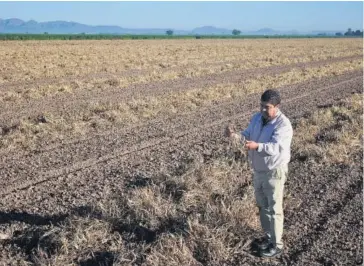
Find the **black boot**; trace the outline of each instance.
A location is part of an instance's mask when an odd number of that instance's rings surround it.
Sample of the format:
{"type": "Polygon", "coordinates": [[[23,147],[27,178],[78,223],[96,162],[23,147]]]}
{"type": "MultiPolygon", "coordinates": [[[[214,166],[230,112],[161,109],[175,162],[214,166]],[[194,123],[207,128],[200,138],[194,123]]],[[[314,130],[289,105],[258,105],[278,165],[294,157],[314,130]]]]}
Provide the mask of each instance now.
{"type": "Polygon", "coordinates": [[[272,257],[276,257],[276,256],[281,254],[283,250],[277,247],[271,243],[270,243],[266,249],[260,251],[260,256],[263,257],[269,258],[272,257]]]}
{"type": "Polygon", "coordinates": [[[270,239],[269,238],[265,236],[266,237],[263,237],[259,239],[255,239],[255,241],[254,241],[256,246],[259,250],[259,251],[267,249],[270,243],[270,239]]]}

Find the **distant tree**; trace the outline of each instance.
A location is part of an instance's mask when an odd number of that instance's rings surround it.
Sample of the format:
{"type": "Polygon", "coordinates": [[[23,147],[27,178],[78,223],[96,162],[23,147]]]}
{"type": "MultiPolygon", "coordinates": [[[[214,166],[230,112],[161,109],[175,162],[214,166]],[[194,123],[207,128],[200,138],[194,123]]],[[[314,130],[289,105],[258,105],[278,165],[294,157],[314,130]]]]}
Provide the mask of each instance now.
{"type": "Polygon", "coordinates": [[[342,36],[344,35],[340,32],[338,32],[334,35],[338,36],[342,36]]]}
{"type": "Polygon", "coordinates": [[[232,32],[232,34],[236,36],[241,34],[241,31],[236,29],[235,28],[232,32]]]}
{"type": "Polygon", "coordinates": [[[172,31],[174,30],[167,30],[166,33],[168,36],[172,36],[174,32],[172,31]]]}
{"type": "Polygon", "coordinates": [[[347,32],[346,31],[344,35],[347,36],[352,36],[353,34],[352,30],[351,29],[350,27],[347,32]]]}
{"type": "Polygon", "coordinates": [[[345,36],[363,36],[363,32],[359,30],[353,31],[352,30],[350,27],[347,32],[344,33],[345,36]]]}
{"type": "Polygon", "coordinates": [[[48,35],[48,32],[44,32],[45,35],[48,35]]]}
{"type": "Polygon", "coordinates": [[[356,36],[361,36],[361,34],[362,34],[360,30],[356,30],[354,34],[356,36]]]}

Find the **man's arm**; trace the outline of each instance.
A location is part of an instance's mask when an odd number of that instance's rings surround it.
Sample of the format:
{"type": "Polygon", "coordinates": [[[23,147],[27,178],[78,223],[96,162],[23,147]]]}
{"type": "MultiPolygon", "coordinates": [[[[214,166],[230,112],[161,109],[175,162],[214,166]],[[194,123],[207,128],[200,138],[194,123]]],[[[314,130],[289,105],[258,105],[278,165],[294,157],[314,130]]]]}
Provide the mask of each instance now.
{"type": "Polygon", "coordinates": [[[246,140],[250,140],[251,133],[253,128],[255,117],[257,115],[254,115],[252,119],[251,119],[249,124],[247,128],[243,131],[240,132],[242,136],[244,136],[246,140]]]}
{"type": "Polygon", "coordinates": [[[277,128],[273,134],[269,142],[263,143],[258,143],[258,145],[257,150],[259,155],[264,156],[271,156],[276,155],[283,149],[288,149],[290,145],[292,139],[293,131],[292,127],[290,123],[285,123],[285,124],[277,128]]]}

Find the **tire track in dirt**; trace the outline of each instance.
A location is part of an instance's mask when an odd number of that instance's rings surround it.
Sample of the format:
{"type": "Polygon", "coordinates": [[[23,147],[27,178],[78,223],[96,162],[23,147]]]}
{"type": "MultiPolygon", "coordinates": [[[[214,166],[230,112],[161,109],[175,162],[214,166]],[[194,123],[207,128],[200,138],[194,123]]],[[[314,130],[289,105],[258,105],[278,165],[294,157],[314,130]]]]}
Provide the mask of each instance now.
{"type": "MultiPolygon", "coordinates": [[[[184,70],[193,67],[206,66],[216,66],[230,64],[241,64],[250,60],[231,60],[227,61],[208,63],[204,63],[193,65],[169,67],[165,68],[145,69],[130,69],[118,72],[101,72],[91,73],[83,75],[79,75],[65,76],[54,78],[45,78],[37,79],[30,81],[11,82],[2,84],[0,84],[0,93],[21,87],[22,87],[22,90],[28,87],[41,86],[49,84],[55,84],[59,85],[64,84],[70,84],[73,82],[94,79],[116,78],[129,77],[139,76],[147,74],[151,72],[157,71],[162,74],[167,72],[174,71],[184,70]]],[[[262,60],[254,60],[260,62],[264,60],[262,60]]],[[[18,73],[19,74],[23,73],[23,71],[18,73]]],[[[337,59],[335,57],[331,59],[337,59]]]]}
{"type": "MultiPolygon", "coordinates": [[[[166,130],[160,126],[166,124],[170,124],[173,126],[168,127],[168,130],[182,126],[187,126],[186,124],[193,123],[187,120],[194,120],[195,116],[205,120],[206,116],[209,112],[215,112],[222,116],[218,111],[228,112],[232,113],[234,111],[224,110],[230,108],[234,104],[240,105],[242,101],[249,103],[254,102],[260,95],[260,93],[254,93],[242,98],[222,101],[209,106],[202,107],[196,110],[179,114],[175,114],[164,117],[159,117],[135,124],[128,127],[118,128],[113,128],[102,133],[94,132],[89,132],[87,137],[75,137],[69,140],[53,143],[48,142],[33,151],[16,151],[14,154],[9,151],[0,151],[0,156],[7,155],[7,157],[18,156],[20,157],[25,156],[31,153],[39,153],[48,152],[63,146],[75,144],[80,144],[95,139],[104,138],[109,141],[109,140],[113,135],[124,138],[129,134],[131,130],[139,132],[138,137],[141,135],[145,135],[149,138],[164,134],[165,133],[160,132],[166,130]],[[159,127],[162,129],[154,132],[159,127]]],[[[328,87],[330,84],[334,85],[344,80],[348,80],[362,75],[362,71],[353,71],[334,77],[328,77],[306,81],[301,83],[285,86],[278,88],[280,90],[282,97],[288,99],[293,96],[289,95],[293,90],[298,94],[305,89],[306,86],[311,87],[315,87],[320,86],[320,83],[325,83],[328,87]]],[[[243,107],[249,110],[250,106],[245,106],[243,107]]]]}
{"type": "MultiPolygon", "coordinates": [[[[334,183],[325,193],[332,193],[329,197],[321,197],[321,201],[327,206],[323,206],[317,210],[306,206],[302,207],[306,212],[295,216],[295,224],[300,225],[306,223],[302,226],[291,226],[285,229],[284,239],[286,246],[282,255],[271,260],[267,259],[263,259],[250,255],[235,259],[240,261],[244,259],[245,265],[267,265],[267,261],[272,265],[361,265],[362,255],[361,245],[363,237],[362,211],[360,216],[355,215],[358,208],[362,209],[362,181],[361,172],[353,178],[344,178],[340,181],[340,177],[333,176],[334,182],[338,180],[338,184],[334,183]],[[343,229],[348,233],[358,238],[357,244],[353,246],[344,248],[346,239],[351,245],[353,239],[341,233],[343,229]],[[349,257],[353,260],[339,263],[340,259],[349,257]],[[335,191],[334,187],[340,187],[339,191],[335,191]],[[356,227],[357,231],[353,231],[352,225],[356,227]],[[319,249],[320,244],[326,248],[319,249]],[[290,235],[287,241],[287,233],[290,235]],[[293,235],[288,233],[297,232],[293,235]],[[352,224],[347,223],[348,219],[352,224]],[[353,254],[356,247],[356,254],[353,254]],[[336,235],[339,230],[339,236],[336,235]],[[291,251],[289,246],[293,247],[291,251]]],[[[311,171],[316,182],[320,184],[328,181],[325,172],[326,168],[311,171]]],[[[305,192],[310,188],[300,186],[300,196],[305,197],[305,192]]],[[[305,198],[305,202],[312,202],[317,203],[317,198],[311,199],[305,198]]],[[[337,166],[326,167],[332,172],[337,166]]],[[[346,169],[341,174],[350,174],[351,172],[346,169]]],[[[241,265],[235,261],[231,265],[241,265]]],[[[297,174],[296,178],[304,178],[297,174]]],[[[335,175],[333,172],[327,175],[335,175]]],[[[290,184],[286,188],[290,190],[290,184]]],[[[307,164],[304,168],[308,168],[307,164]]]]}
{"type": "Polygon", "coordinates": [[[105,91],[81,91],[77,94],[67,95],[54,95],[50,97],[44,97],[40,99],[36,99],[28,100],[22,103],[5,103],[0,106],[0,124],[13,124],[22,117],[29,117],[29,114],[36,115],[49,112],[72,117],[89,106],[90,101],[100,103],[116,103],[123,102],[135,98],[151,96],[161,96],[166,95],[172,92],[178,92],[187,91],[194,88],[202,88],[212,86],[219,84],[234,83],[240,83],[249,78],[253,78],[260,74],[269,75],[274,75],[290,71],[293,68],[308,68],[325,65],[336,62],[346,61],[352,59],[359,59],[358,55],[353,57],[344,57],[312,62],[252,69],[245,71],[240,70],[227,72],[219,74],[214,74],[193,78],[186,78],[168,81],[155,82],[146,84],[134,84],[125,88],[116,88],[105,91]]]}
{"type": "MultiPolygon", "coordinates": [[[[247,118],[252,114],[240,114],[222,119],[210,124],[207,131],[207,125],[197,128],[188,132],[183,132],[178,135],[161,139],[151,145],[141,146],[135,147],[135,150],[122,150],[97,159],[90,159],[85,162],[81,162],[70,167],[63,168],[38,175],[37,180],[30,180],[30,182],[23,181],[6,188],[1,191],[2,196],[10,195],[15,192],[19,192],[37,184],[42,184],[49,181],[54,180],[58,177],[81,171],[89,172],[88,168],[99,171],[104,167],[98,164],[104,163],[106,167],[111,167],[110,164],[114,163],[121,168],[119,159],[122,156],[128,155],[129,162],[124,160],[122,164],[132,164],[125,167],[135,173],[137,166],[141,166],[150,170],[153,170],[149,163],[142,164],[149,161],[144,158],[153,157],[161,162],[169,162],[173,164],[174,160],[179,161],[182,150],[183,151],[199,150],[201,144],[211,150],[207,155],[207,159],[222,155],[222,148],[224,142],[221,137],[221,123],[230,121],[239,120],[240,125],[247,122],[247,118]],[[175,150],[180,153],[175,159],[173,159],[175,150]],[[172,144],[176,145],[171,150],[172,144]],[[205,130],[201,133],[201,128],[205,130]]],[[[298,96],[286,101],[283,111],[290,110],[288,113],[302,112],[295,103],[298,99],[305,103],[306,109],[313,108],[319,103],[326,103],[331,100],[334,101],[352,92],[354,86],[356,91],[362,91],[362,86],[361,80],[357,79],[342,85],[325,87],[314,90],[310,90],[304,95],[298,96]],[[332,92],[326,97],[327,91],[332,92]]],[[[154,167],[159,164],[154,162],[154,167]]]]}
{"type": "MultiPolygon", "coordinates": [[[[363,188],[362,183],[363,179],[361,174],[360,167],[350,168],[343,169],[335,165],[324,168],[319,171],[315,171],[315,176],[321,175],[317,183],[316,179],[311,185],[311,189],[306,187],[310,192],[305,191],[304,195],[300,195],[311,205],[303,207],[305,214],[299,214],[294,217],[295,223],[289,226],[286,231],[292,233],[287,236],[292,247],[287,256],[284,260],[295,265],[307,265],[307,262],[313,258],[304,257],[317,245],[315,243],[324,235],[328,232],[327,224],[335,217],[343,211],[357,194],[361,194],[363,188]],[[309,221],[302,217],[310,217],[309,221]],[[300,229],[296,228],[299,223],[300,229]]],[[[295,172],[299,177],[299,172],[295,172]]],[[[298,193],[302,194],[303,190],[298,193]]],[[[295,176],[294,172],[291,176],[295,176]]]]}
{"type": "MultiPolygon", "coordinates": [[[[95,71],[87,73],[76,75],[67,75],[56,77],[51,77],[37,78],[32,80],[16,81],[13,82],[11,81],[0,84],[0,93],[6,91],[17,88],[22,87],[22,89],[33,86],[40,86],[50,84],[65,84],[77,81],[82,80],[97,78],[108,78],[137,76],[150,73],[151,72],[157,71],[161,73],[165,73],[171,71],[178,71],[196,67],[205,66],[217,66],[229,64],[240,64],[253,60],[251,59],[240,59],[228,60],[231,58],[237,58],[230,54],[229,58],[228,58],[224,58],[220,61],[213,60],[213,61],[194,64],[189,63],[185,65],[173,66],[170,67],[166,66],[161,66],[162,62],[158,63],[159,69],[158,67],[152,68],[133,68],[115,72],[95,71]]],[[[12,74],[23,74],[24,70],[20,71],[1,72],[2,76],[11,73],[12,74]]],[[[261,62],[267,60],[261,59],[254,59],[255,62],[261,62]]],[[[291,56],[286,59],[294,59],[301,56],[291,56]]],[[[337,56],[335,57],[327,57],[330,59],[342,58],[342,56],[337,56]]],[[[117,65],[107,65],[107,67],[117,67],[117,65]]],[[[197,57],[195,58],[190,58],[189,60],[201,59],[197,57]]],[[[356,55],[344,56],[347,57],[355,56],[356,55]]]]}
{"type": "Polygon", "coordinates": [[[324,230],[314,244],[314,248],[310,248],[304,255],[302,254],[297,264],[305,265],[306,258],[315,258],[315,261],[321,265],[363,265],[363,251],[362,247],[363,239],[363,214],[362,210],[363,202],[363,197],[362,193],[357,193],[355,197],[348,202],[346,204],[338,214],[330,219],[324,227],[324,230]],[[327,239],[327,235],[331,237],[331,241],[327,239]]]}
{"type": "MultiPolygon", "coordinates": [[[[118,78],[134,76],[140,76],[152,72],[157,71],[163,74],[172,71],[177,71],[184,70],[190,68],[202,66],[206,67],[211,66],[216,66],[230,64],[242,64],[249,61],[248,59],[246,60],[235,60],[215,62],[207,63],[203,63],[192,65],[170,67],[166,68],[154,69],[130,69],[118,72],[109,73],[107,72],[99,72],[80,75],[65,76],[54,78],[47,78],[37,79],[30,81],[11,82],[0,84],[0,92],[8,91],[14,89],[22,88],[22,90],[28,87],[40,86],[50,84],[68,84],[76,81],[94,79],[101,78],[99,79],[108,78],[118,78]]],[[[355,59],[359,56],[355,55],[340,57],[335,57],[324,60],[335,60],[340,59],[346,60],[355,59]]],[[[262,59],[258,60],[254,60],[260,62],[265,61],[262,59]]]]}
{"type": "MultiPolygon", "coordinates": [[[[253,103],[259,98],[259,94],[253,94],[244,99],[248,104],[242,105],[240,100],[226,103],[201,110],[185,116],[176,116],[172,119],[164,120],[158,120],[155,122],[133,130],[128,129],[121,134],[120,132],[93,137],[87,139],[78,141],[69,145],[62,144],[53,149],[48,149],[44,151],[38,151],[24,155],[19,154],[9,155],[5,157],[1,157],[0,169],[0,173],[2,177],[0,184],[5,184],[16,181],[10,177],[26,175],[31,179],[38,175],[39,171],[44,171],[48,169],[66,167],[80,161],[87,161],[90,157],[95,158],[99,158],[108,157],[110,153],[118,153],[118,151],[133,150],[136,152],[146,146],[150,147],[170,140],[166,135],[176,136],[190,134],[190,127],[205,128],[215,124],[213,121],[218,120],[222,123],[232,115],[237,112],[239,117],[241,113],[248,113],[257,106],[253,103]],[[213,116],[209,115],[214,112],[213,116]]],[[[309,83],[298,84],[294,86],[288,86],[280,89],[283,99],[287,98],[287,102],[294,100],[295,95],[305,94],[306,86],[315,87],[323,80],[309,83]]],[[[361,77],[361,76],[346,75],[332,80],[327,88],[330,89],[330,86],[339,86],[346,83],[361,77]]]]}

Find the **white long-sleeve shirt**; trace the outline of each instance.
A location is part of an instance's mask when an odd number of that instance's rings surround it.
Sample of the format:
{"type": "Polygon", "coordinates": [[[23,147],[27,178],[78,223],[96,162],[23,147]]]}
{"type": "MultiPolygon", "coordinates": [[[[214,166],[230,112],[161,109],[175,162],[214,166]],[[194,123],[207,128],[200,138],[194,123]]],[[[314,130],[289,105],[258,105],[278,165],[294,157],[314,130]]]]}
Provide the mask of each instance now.
{"type": "Polygon", "coordinates": [[[258,150],[249,150],[249,156],[253,169],[258,172],[266,172],[289,163],[291,155],[290,150],[293,134],[293,130],[289,120],[279,109],[276,116],[276,117],[268,122],[264,127],[263,125],[261,112],[255,114],[252,118],[246,130],[240,133],[248,140],[258,142],[258,150]]]}

